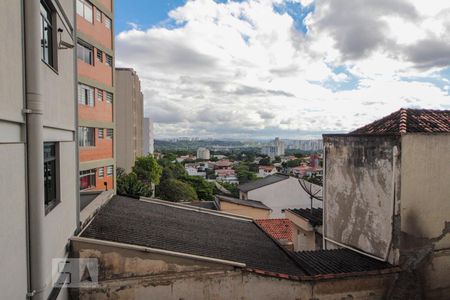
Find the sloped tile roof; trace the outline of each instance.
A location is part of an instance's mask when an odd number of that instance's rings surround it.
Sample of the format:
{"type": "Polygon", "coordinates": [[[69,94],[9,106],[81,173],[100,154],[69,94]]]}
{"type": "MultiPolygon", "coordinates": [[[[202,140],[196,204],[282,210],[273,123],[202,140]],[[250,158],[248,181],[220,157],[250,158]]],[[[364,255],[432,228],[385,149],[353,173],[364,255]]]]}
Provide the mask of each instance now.
{"type": "Polygon", "coordinates": [[[277,240],[286,240],[292,242],[292,222],[288,219],[283,218],[279,219],[259,219],[254,221],[269,234],[273,238],[277,240]]]}
{"type": "Polygon", "coordinates": [[[277,274],[285,274],[293,276],[306,275],[289,254],[252,221],[222,215],[218,212],[211,213],[192,210],[176,206],[176,204],[165,204],[142,201],[135,199],[116,195],[97,215],[81,235],[82,237],[147,247],[244,263],[248,269],[261,270],[277,274]]]}
{"type": "Polygon", "coordinates": [[[308,274],[314,276],[316,275],[327,274],[360,273],[372,271],[376,271],[394,267],[388,263],[371,258],[347,249],[335,249],[333,250],[325,250],[307,251],[295,252],[294,256],[297,261],[308,274]]]}
{"type": "Polygon", "coordinates": [[[275,174],[266,177],[262,179],[260,179],[243,184],[238,187],[240,191],[245,192],[247,192],[256,189],[275,183],[288,179],[289,177],[288,175],[280,174],[275,174]]]}
{"type": "Polygon", "coordinates": [[[289,209],[289,211],[309,221],[309,223],[313,226],[318,226],[322,225],[323,219],[323,212],[322,208],[312,208],[312,211],[309,207],[305,209],[289,209]]]}
{"type": "Polygon", "coordinates": [[[207,209],[215,210],[219,210],[218,209],[216,205],[215,201],[197,201],[193,202],[189,202],[184,204],[190,205],[195,207],[199,207],[207,209]]]}
{"type": "Polygon", "coordinates": [[[381,119],[355,130],[350,134],[388,134],[411,133],[450,133],[450,110],[436,110],[414,109],[401,109],[381,119]]]}

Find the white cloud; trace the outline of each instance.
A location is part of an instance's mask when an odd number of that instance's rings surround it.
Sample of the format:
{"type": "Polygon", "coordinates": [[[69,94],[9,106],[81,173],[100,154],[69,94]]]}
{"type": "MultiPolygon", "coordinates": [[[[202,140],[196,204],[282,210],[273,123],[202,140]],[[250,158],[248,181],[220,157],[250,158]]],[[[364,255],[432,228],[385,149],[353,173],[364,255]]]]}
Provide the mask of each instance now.
{"type": "Polygon", "coordinates": [[[348,131],[402,107],[447,108],[450,101],[448,88],[440,88],[422,79],[446,80],[435,72],[450,65],[449,37],[446,30],[450,29],[449,10],[437,0],[424,9],[423,1],[381,0],[318,0],[313,3],[309,0],[250,0],[238,2],[217,3],[211,0],[192,0],[170,12],[169,16],[178,25],[173,28],[154,27],[144,30],[132,25],[132,29],[119,33],[116,40],[117,52],[117,65],[133,67],[140,76],[146,101],[146,114],[158,122],[157,131],[160,136],[241,136],[252,137],[277,135],[294,137],[324,131],[348,131]],[[300,3],[305,6],[315,4],[315,10],[307,16],[304,22],[308,29],[307,36],[297,30],[292,15],[275,13],[272,5],[283,1],[300,3]],[[416,79],[406,81],[405,77],[416,79]]]}

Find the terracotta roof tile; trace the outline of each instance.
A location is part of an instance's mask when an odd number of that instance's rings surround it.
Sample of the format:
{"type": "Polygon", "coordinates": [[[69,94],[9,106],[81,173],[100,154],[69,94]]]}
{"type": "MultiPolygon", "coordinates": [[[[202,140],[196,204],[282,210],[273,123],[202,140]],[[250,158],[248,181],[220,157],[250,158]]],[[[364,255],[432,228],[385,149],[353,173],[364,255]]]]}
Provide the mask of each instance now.
{"type": "Polygon", "coordinates": [[[378,134],[413,133],[450,133],[450,110],[436,110],[414,109],[403,109],[403,108],[385,117],[351,132],[353,134],[378,134]]]}
{"type": "Polygon", "coordinates": [[[284,219],[263,219],[255,220],[255,222],[269,234],[273,238],[277,240],[283,240],[292,241],[292,224],[290,220],[282,218],[284,219]]]}

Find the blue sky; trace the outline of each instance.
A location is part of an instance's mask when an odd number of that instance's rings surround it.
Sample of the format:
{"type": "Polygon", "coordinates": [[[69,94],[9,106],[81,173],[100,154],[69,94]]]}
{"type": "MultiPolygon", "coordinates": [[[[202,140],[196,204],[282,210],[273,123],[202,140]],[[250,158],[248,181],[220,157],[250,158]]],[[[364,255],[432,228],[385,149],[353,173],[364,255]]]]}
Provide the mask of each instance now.
{"type": "Polygon", "coordinates": [[[115,29],[117,33],[132,28],[129,24],[131,22],[138,24],[144,29],[161,23],[168,19],[168,11],[185,4],[186,0],[115,0],[115,29]]]}
{"type": "Polygon", "coordinates": [[[450,1],[396,0],[385,1],[373,0],[234,0],[115,0],[116,65],[135,68],[140,78],[145,101],[145,114],[156,122],[156,132],[159,137],[191,136],[245,138],[302,137],[328,132],[350,131],[386,115],[402,107],[440,109],[450,109],[450,103],[450,1]]]}

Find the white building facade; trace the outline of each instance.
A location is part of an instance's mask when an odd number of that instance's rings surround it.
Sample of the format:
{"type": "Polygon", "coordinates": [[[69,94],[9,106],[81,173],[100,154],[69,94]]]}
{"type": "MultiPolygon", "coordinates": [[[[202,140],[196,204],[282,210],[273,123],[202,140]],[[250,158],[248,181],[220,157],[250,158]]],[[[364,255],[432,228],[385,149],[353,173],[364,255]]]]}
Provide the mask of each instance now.
{"type": "Polygon", "coordinates": [[[209,160],[211,156],[210,157],[210,153],[209,149],[205,148],[198,148],[197,151],[197,159],[208,160],[209,160]]]}
{"type": "Polygon", "coordinates": [[[144,155],[153,154],[154,152],[154,123],[149,119],[151,118],[144,118],[143,121],[143,148],[143,153],[144,155]]]}
{"type": "Polygon", "coordinates": [[[75,52],[72,46],[76,45],[74,1],[45,0],[41,1],[7,0],[0,2],[0,30],[3,41],[0,45],[0,89],[3,95],[0,104],[0,158],[2,170],[0,174],[0,258],[2,299],[47,299],[51,293],[60,299],[65,298],[67,290],[52,289],[52,278],[59,275],[52,271],[52,258],[67,258],[69,239],[77,230],[79,206],[78,189],[78,148],[76,138],[77,118],[75,52]]]}

